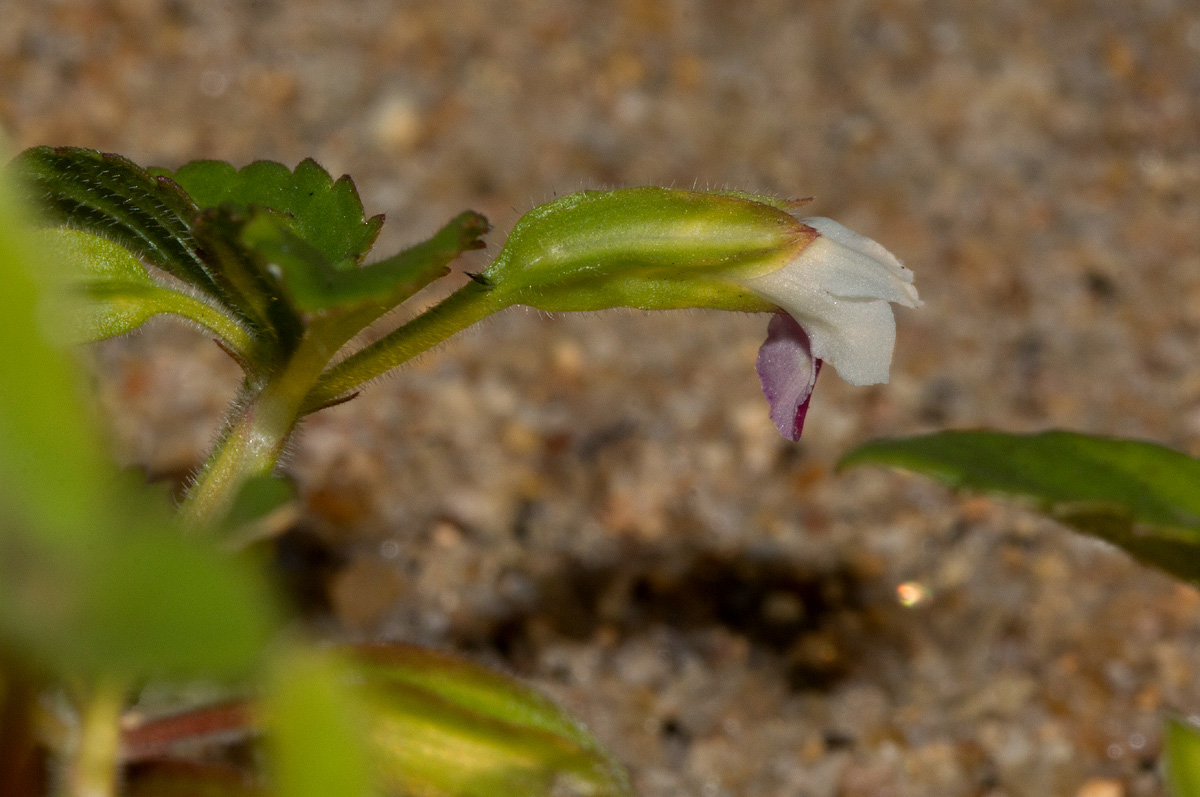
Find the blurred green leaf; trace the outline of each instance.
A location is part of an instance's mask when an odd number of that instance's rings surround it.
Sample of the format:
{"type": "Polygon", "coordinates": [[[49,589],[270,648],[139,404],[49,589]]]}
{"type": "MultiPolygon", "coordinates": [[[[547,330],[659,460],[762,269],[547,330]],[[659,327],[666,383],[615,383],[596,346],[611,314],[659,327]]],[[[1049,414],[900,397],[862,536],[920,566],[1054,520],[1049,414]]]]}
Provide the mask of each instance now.
{"type": "Polygon", "coordinates": [[[1167,722],[1165,738],[1166,777],[1170,793],[1174,797],[1200,797],[1200,729],[1191,723],[1179,718],[1170,718],[1167,722]]]}
{"type": "Polygon", "coordinates": [[[389,786],[401,793],[443,797],[491,797],[495,795],[588,795],[595,797],[632,794],[624,771],[583,728],[548,699],[514,679],[454,657],[409,645],[361,647],[355,651],[356,672],[364,679],[363,692],[382,775],[389,786]]]}
{"type": "Polygon", "coordinates": [[[197,208],[185,192],[169,178],[152,175],[126,158],[89,149],[66,147],[36,147],[23,151],[10,165],[9,171],[25,190],[30,205],[46,215],[49,220],[112,240],[147,262],[188,283],[215,299],[222,300],[224,295],[197,251],[190,227],[197,208]]]}
{"type": "Polygon", "coordinates": [[[212,706],[154,720],[139,731],[141,752],[169,755],[161,740],[184,746],[192,737],[178,734],[181,728],[194,728],[200,736],[217,728],[229,733],[231,717],[249,734],[263,720],[277,788],[282,795],[358,794],[372,786],[366,773],[375,774],[386,793],[427,797],[490,797],[494,795],[611,797],[632,794],[625,772],[578,723],[545,697],[512,678],[452,656],[408,645],[375,645],[347,649],[345,656],[309,651],[289,651],[277,664],[266,699],[255,706],[232,704],[215,710],[212,706]]]}
{"type": "Polygon", "coordinates": [[[274,627],[274,602],[259,572],[249,563],[224,556],[208,539],[188,538],[171,516],[154,512],[142,495],[115,490],[93,509],[96,514],[73,540],[47,545],[36,520],[8,530],[0,539],[0,634],[26,653],[58,673],[90,676],[102,672],[123,676],[220,677],[243,675],[256,663],[274,627]]]}
{"type": "Polygon", "coordinates": [[[105,238],[66,227],[37,231],[33,239],[40,253],[61,263],[64,283],[54,297],[59,307],[55,319],[71,328],[64,330],[66,342],[82,342],[106,339],[130,332],[155,315],[167,313],[188,318],[221,337],[230,348],[243,354],[253,344],[246,331],[233,319],[211,304],[159,284],[129,250],[105,238]]]}
{"type": "Polygon", "coordinates": [[[331,655],[310,651],[295,650],[278,658],[264,705],[268,748],[271,754],[272,792],[280,797],[359,797],[376,793],[371,777],[366,739],[367,725],[345,664],[331,655]]]}
{"type": "MultiPolygon", "coordinates": [[[[0,511],[7,521],[0,524],[0,540],[19,525],[36,524],[41,533],[71,541],[93,532],[94,507],[101,503],[104,461],[97,434],[80,399],[71,362],[43,336],[40,320],[48,316],[41,307],[41,290],[34,278],[34,254],[24,216],[8,192],[7,179],[0,183],[0,282],[4,287],[0,292],[0,511]]],[[[59,277],[46,274],[58,265],[52,261],[42,263],[41,274],[48,283],[59,277]]]]}
{"type": "Polygon", "coordinates": [[[54,298],[56,302],[68,304],[59,315],[62,320],[73,325],[64,338],[67,343],[106,339],[132,331],[154,315],[163,312],[174,292],[160,286],[149,275],[139,260],[124,247],[101,237],[69,228],[64,227],[39,231],[36,237],[39,250],[46,256],[55,258],[67,268],[62,269],[66,283],[54,298]]]}
{"type": "MultiPolygon", "coordinates": [[[[48,342],[38,323],[41,292],[34,279],[28,231],[4,186],[0,186],[0,317],[0,634],[21,652],[59,672],[88,675],[100,670],[126,676],[157,674],[226,674],[247,669],[255,662],[273,623],[269,595],[258,573],[223,556],[210,544],[186,539],[155,491],[136,490],[104,457],[98,433],[77,392],[76,375],[67,356],[48,342]]],[[[45,275],[61,267],[43,253],[38,274],[45,275]]],[[[46,282],[53,285],[62,276],[52,276],[46,282]]]]}
{"type": "Polygon", "coordinates": [[[62,640],[63,654],[82,666],[92,656],[95,668],[136,674],[232,676],[243,675],[257,660],[272,631],[272,598],[252,564],[223,555],[206,540],[187,539],[179,526],[166,522],[137,533],[110,540],[103,552],[94,552],[84,584],[86,589],[80,613],[74,618],[73,633],[62,640]]]}
{"type": "Polygon", "coordinates": [[[257,161],[239,169],[220,161],[194,161],[173,172],[154,168],[153,173],[170,177],[182,186],[200,208],[211,209],[228,204],[246,210],[254,206],[271,208],[288,216],[295,233],[318,251],[331,264],[339,268],[349,268],[359,263],[372,246],[383,223],[383,215],[378,215],[366,220],[360,198],[352,180],[346,175],[334,181],[329,173],[312,159],[305,159],[292,171],[282,164],[268,161],[257,161]]]}
{"type": "Polygon", "coordinates": [[[895,467],[926,475],[953,487],[1025,499],[1060,522],[1121,547],[1139,559],[1186,580],[1200,581],[1200,460],[1149,442],[1103,438],[1067,432],[1015,435],[989,431],[947,431],[925,436],[869,442],[845,455],[839,467],[873,464],[895,467]]]}

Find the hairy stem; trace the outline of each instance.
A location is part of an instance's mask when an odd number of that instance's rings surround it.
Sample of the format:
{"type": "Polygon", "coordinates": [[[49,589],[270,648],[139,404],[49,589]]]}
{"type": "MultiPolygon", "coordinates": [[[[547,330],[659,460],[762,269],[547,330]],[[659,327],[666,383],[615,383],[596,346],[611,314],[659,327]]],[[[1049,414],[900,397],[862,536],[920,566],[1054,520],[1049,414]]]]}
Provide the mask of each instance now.
{"type": "Polygon", "coordinates": [[[311,412],[326,406],[365,383],[391,370],[435,346],[486,317],[506,307],[507,303],[486,285],[471,281],[441,302],[384,337],[340,362],[325,373],[304,403],[304,412],[311,412]]]}
{"type": "Polygon", "coordinates": [[[232,350],[244,359],[248,359],[256,344],[254,338],[242,325],[208,303],[182,293],[176,293],[172,298],[172,305],[169,312],[199,324],[219,338],[232,350]]]}
{"type": "Polygon", "coordinates": [[[303,400],[338,346],[322,336],[305,337],[285,368],[270,376],[259,389],[246,389],[212,453],[187,493],[181,506],[181,515],[186,525],[197,529],[209,527],[225,516],[241,488],[249,479],[271,474],[299,418],[303,400]]]}

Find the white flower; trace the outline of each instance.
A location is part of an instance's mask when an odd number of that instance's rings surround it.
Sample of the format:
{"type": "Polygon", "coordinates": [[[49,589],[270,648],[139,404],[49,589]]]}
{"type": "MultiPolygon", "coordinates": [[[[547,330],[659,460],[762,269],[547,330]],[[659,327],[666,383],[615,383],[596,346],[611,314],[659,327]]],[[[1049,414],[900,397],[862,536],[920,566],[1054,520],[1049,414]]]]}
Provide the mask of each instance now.
{"type": "Polygon", "coordinates": [[[813,356],[832,365],[844,381],[857,386],[887,382],[895,339],[895,323],[890,301],[913,308],[921,305],[913,280],[913,273],[881,245],[828,218],[804,218],[800,221],[821,233],[784,266],[761,276],[738,280],[740,284],[790,314],[808,334],[813,356]]]}
{"type": "Polygon", "coordinates": [[[858,386],[887,382],[895,340],[895,322],[890,302],[912,307],[920,306],[911,271],[881,245],[827,218],[807,218],[800,221],[821,233],[783,266],[763,275],[735,280],[739,284],[785,311],[793,320],[776,317],[768,327],[768,337],[759,352],[757,368],[774,424],[786,438],[798,440],[822,360],[831,364],[845,381],[858,386]]]}

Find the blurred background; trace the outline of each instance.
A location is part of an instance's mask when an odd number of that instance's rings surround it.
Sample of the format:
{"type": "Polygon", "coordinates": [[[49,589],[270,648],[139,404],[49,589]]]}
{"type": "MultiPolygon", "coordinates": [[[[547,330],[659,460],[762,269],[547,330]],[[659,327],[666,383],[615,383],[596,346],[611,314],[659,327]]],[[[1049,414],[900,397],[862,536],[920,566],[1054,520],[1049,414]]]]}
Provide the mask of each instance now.
{"type": "MultiPolygon", "coordinates": [[[[38,144],[90,146],[170,168],[196,158],[294,163],[307,156],[356,179],[369,213],[387,213],[380,257],[423,237],[465,207],[491,218],[493,255],[515,219],[535,204],[583,188],[655,184],[817,197],[810,207],[882,242],[915,271],[925,308],[901,311],[891,384],[851,389],[828,370],[818,385],[802,443],[780,440],[768,419],[752,365],[767,319],[731,314],[614,312],[566,318],[513,310],[483,324],[348,403],[311,417],[286,464],[303,492],[302,519],[279,541],[276,564],[306,615],[337,638],[411,640],[467,654],[519,674],[566,705],[627,763],[644,795],[1153,795],[1162,791],[1156,768],[1163,711],[1200,712],[1200,595],[1019,509],[880,471],[833,472],[838,456],[865,439],[952,427],[1063,428],[1152,439],[1200,455],[1200,9],[1185,0],[1010,0],[981,4],[926,0],[619,0],[278,1],[0,0],[0,120],[12,151],[38,144]]],[[[239,371],[207,338],[166,321],[86,352],[118,460],[181,481],[209,447],[239,371]]],[[[487,252],[460,265],[479,270],[487,252]]]]}

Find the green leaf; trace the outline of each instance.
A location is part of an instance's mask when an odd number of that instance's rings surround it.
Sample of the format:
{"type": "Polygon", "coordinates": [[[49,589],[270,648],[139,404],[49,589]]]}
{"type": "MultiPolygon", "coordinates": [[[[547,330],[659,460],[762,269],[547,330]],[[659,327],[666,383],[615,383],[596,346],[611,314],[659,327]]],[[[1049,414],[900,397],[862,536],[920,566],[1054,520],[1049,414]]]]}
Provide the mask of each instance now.
{"type": "MultiPolygon", "coordinates": [[[[155,491],[136,489],[106,461],[98,432],[79,395],[70,359],[47,340],[37,319],[41,293],[35,281],[28,229],[24,228],[4,185],[0,185],[0,352],[0,644],[61,674],[92,675],[102,671],[130,678],[153,674],[223,675],[246,670],[256,661],[274,622],[269,595],[259,573],[220,554],[212,544],[186,539],[155,491]]],[[[43,255],[36,273],[47,276],[60,266],[43,255]]]]}
{"type": "MultiPolygon", "coordinates": [[[[369,788],[368,771],[388,793],[434,797],[462,797],[584,795],[608,797],[632,794],[626,774],[580,725],[545,697],[509,677],[458,658],[409,645],[373,645],[347,649],[344,656],[292,650],[280,660],[271,679],[271,691],[260,704],[237,711],[248,732],[264,719],[276,786],[283,795],[358,794],[369,788]]],[[[212,708],[203,708],[162,720],[172,726],[211,727],[199,718],[212,708]]]]}
{"type": "Polygon", "coordinates": [[[159,284],[136,257],[122,246],[99,236],[66,227],[38,230],[32,241],[44,257],[55,258],[67,268],[62,269],[60,292],[55,298],[59,304],[55,316],[60,325],[66,326],[65,335],[66,342],[83,342],[100,340],[128,333],[157,314],[173,314],[190,319],[222,338],[228,347],[244,356],[253,344],[249,334],[238,322],[213,305],[159,284]]]}
{"type": "Polygon", "coordinates": [[[1168,719],[1166,728],[1164,750],[1166,761],[1166,773],[1170,794],[1174,797],[1200,797],[1200,730],[1193,724],[1180,718],[1173,717],[1168,719]]]}
{"type": "Polygon", "coordinates": [[[484,797],[513,794],[527,795],[586,794],[596,797],[632,794],[625,772],[580,725],[544,696],[506,676],[451,656],[411,646],[394,645],[357,648],[355,672],[362,676],[366,706],[384,780],[395,792],[442,797],[484,797]]]}
{"type": "Polygon", "coordinates": [[[295,232],[288,219],[274,209],[255,207],[243,210],[228,205],[200,212],[193,232],[228,296],[237,297],[239,311],[264,330],[271,330],[284,351],[295,342],[312,319],[345,319],[353,312],[355,324],[346,337],[352,337],[366,325],[448,271],[448,263],[463,252],[483,246],[478,237],[487,230],[487,221],[471,211],[456,217],[431,239],[380,263],[343,270],[335,267],[321,251],[295,232]]]}
{"type": "Polygon", "coordinates": [[[12,163],[9,170],[25,189],[28,200],[52,221],[113,240],[147,262],[188,283],[218,301],[226,298],[198,253],[190,228],[197,207],[178,185],[165,176],[155,176],[123,157],[82,148],[60,147],[37,147],[23,151],[12,163]]]}
{"type": "Polygon", "coordinates": [[[839,467],[873,464],[891,466],[926,475],[951,486],[1029,500],[1037,508],[1065,524],[1119,546],[1141,560],[1189,581],[1200,581],[1200,460],[1149,442],[1096,437],[1068,432],[1015,435],[989,431],[947,431],[925,436],[869,442],[846,455],[839,467]]]}
{"type": "Polygon", "coordinates": [[[223,291],[233,306],[270,340],[277,354],[288,354],[303,335],[305,323],[299,312],[287,300],[281,289],[279,276],[261,254],[245,246],[241,240],[242,231],[252,213],[229,207],[203,210],[197,217],[193,228],[194,236],[223,291]]]}
{"type": "Polygon", "coordinates": [[[170,177],[182,186],[200,208],[209,209],[229,204],[244,210],[254,206],[271,208],[289,217],[294,232],[322,254],[328,262],[339,268],[349,268],[359,263],[372,246],[383,223],[382,214],[366,219],[357,190],[349,176],[344,176],[335,181],[325,169],[311,159],[305,159],[292,171],[282,164],[268,161],[257,161],[239,169],[220,161],[194,161],[173,172],[156,168],[153,173],[170,177]]]}
{"type": "Polygon", "coordinates": [[[476,213],[463,213],[429,240],[395,256],[365,267],[360,265],[379,232],[384,217],[365,218],[357,190],[348,176],[335,180],[311,159],[292,169],[264,160],[239,169],[219,161],[195,161],[174,172],[162,169],[145,170],[122,157],[85,149],[40,147],[25,151],[11,165],[32,200],[55,222],[121,246],[134,256],[130,260],[94,241],[84,247],[73,239],[80,258],[93,260],[96,271],[82,287],[92,304],[81,305],[73,324],[87,337],[100,338],[128,332],[156,313],[172,312],[198,321],[222,337],[246,368],[261,373],[276,367],[291,354],[315,317],[326,319],[318,337],[335,351],[365,326],[448,271],[447,264],[464,251],[481,247],[488,222],[476,213]],[[194,297],[161,284],[134,261],[138,258],[193,286],[199,293],[194,297]]]}
{"type": "Polygon", "coordinates": [[[344,664],[334,657],[313,652],[294,651],[278,659],[272,678],[272,686],[264,701],[268,748],[271,753],[273,793],[281,797],[360,797],[376,793],[371,777],[365,732],[367,728],[359,701],[344,664]]]}
{"type": "Polygon", "coordinates": [[[388,309],[396,306],[436,279],[448,273],[448,265],[463,253],[484,248],[485,244],[480,238],[490,230],[490,225],[485,217],[473,211],[466,211],[454,218],[431,238],[386,259],[345,274],[339,290],[358,297],[358,301],[371,302],[388,309]]]}
{"type": "Polygon", "coordinates": [[[153,491],[121,489],[128,482],[113,476],[90,509],[94,517],[68,530],[75,536],[48,540],[33,507],[31,522],[18,527],[10,524],[0,542],[0,638],[59,675],[92,677],[106,672],[124,678],[164,677],[223,677],[244,675],[256,663],[277,621],[273,599],[256,567],[223,554],[209,539],[188,538],[153,491]]]}
{"type": "Polygon", "coordinates": [[[391,309],[436,279],[448,273],[448,264],[463,252],[484,246],[478,237],[489,229],[486,220],[478,214],[469,211],[455,218],[432,238],[387,260],[359,268],[339,269],[318,249],[290,230],[275,213],[259,212],[244,225],[241,237],[242,242],[280,269],[282,282],[291,301],[298,310],[308,313],[318,313],[331,310],[351,310],[364,306],[374,307],[381,313],[391,309]]]}

